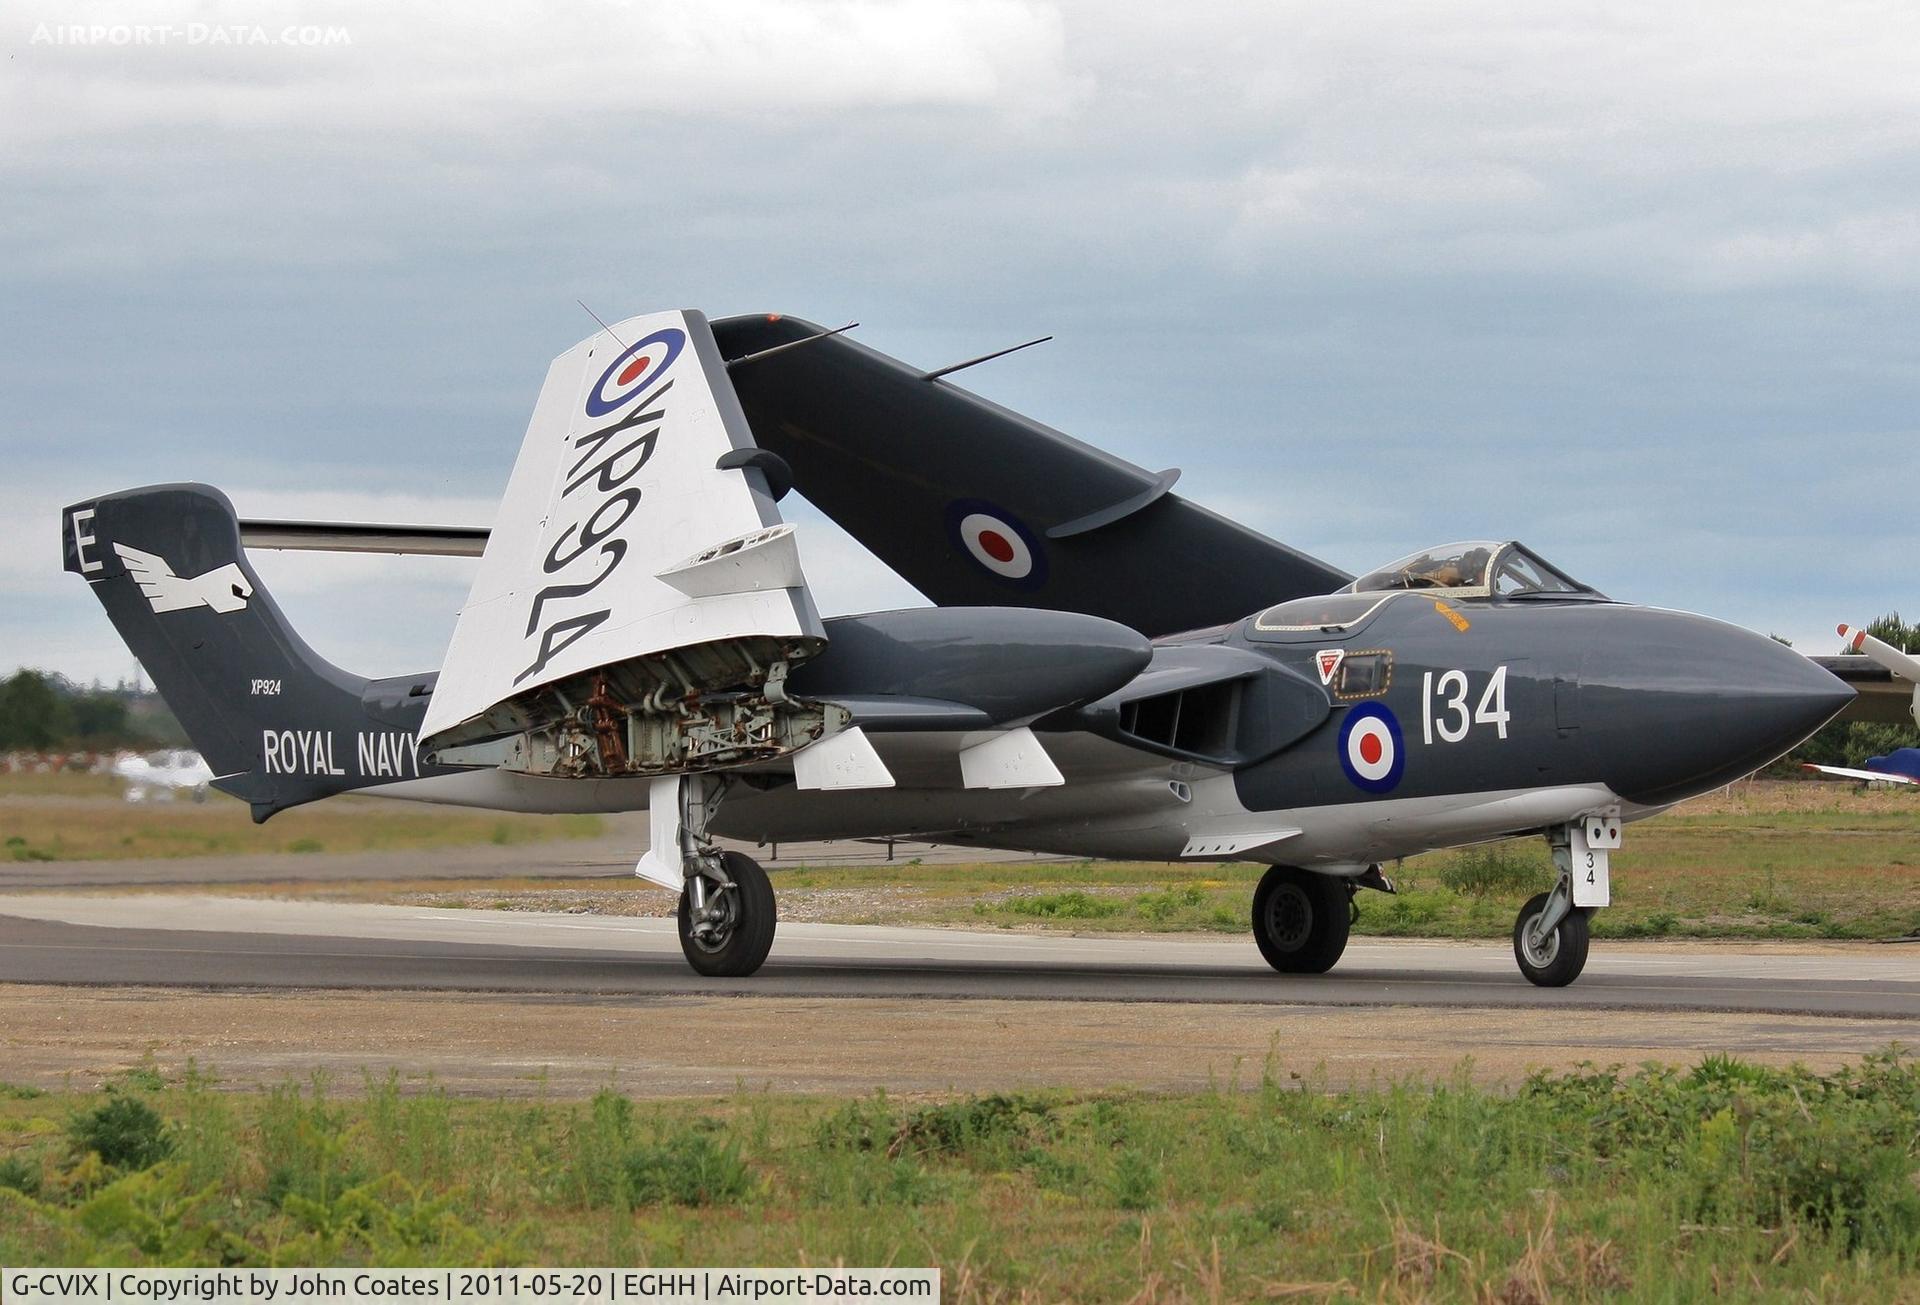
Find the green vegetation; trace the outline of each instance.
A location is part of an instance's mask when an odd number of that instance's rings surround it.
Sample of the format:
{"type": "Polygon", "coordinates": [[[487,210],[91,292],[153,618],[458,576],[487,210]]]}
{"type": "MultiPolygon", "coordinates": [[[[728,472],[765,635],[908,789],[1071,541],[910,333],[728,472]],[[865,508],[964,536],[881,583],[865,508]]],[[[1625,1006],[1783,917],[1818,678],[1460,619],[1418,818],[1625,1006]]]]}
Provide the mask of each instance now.
{"type": "Polygon", "coordinates": [[[836,1103],[740,1092],[720,1099],[637,1103],[607,1091],[586,1102],[463,1101],[388,1077],[341,1098],[319,1081],[251,1094],[223,1094],[200,1072],[156,1088],[132,1077],[105,1092],[0,1101],[0,1259],[10,1264],[936,1263],[945,1270],[948,1300],[1337,1298],[1541,1301],[1552,1299],[1890,1299],[1920,1290],[1920,1065],[1891,1051],[1827,1075],[1710,1057],[1695,1068],[1590,1069],[1532,1078],[1514,1093],[1475,1088],[1466,1077],[1344,1090],[1272,1066],[1255,1081],[1176,1097],[997,1095],[916,1104],[880,1094],[836,1103]]]}
{"type": "Polygon", "coordinates": [[[57,674],[21,668],[0,683],[0,751],[100,750],[186,746],[185,734],[156,695],[137,692],[125,686],[110,688],[81,686],[57,674]]]}
{"type": "Polygon", "coordinates": [[[510,845],[599,836],[606,826],[596,815],[512,815],[428,806],[350,795],[283,812],[261,826],[252,823],[243,804],[217,793],[201,804],[185,800],[120,803],[121,784],[110,776],[71,774],[0,774],[0,799],[15,799],[0,808],[0,863],[279,853],[353,852],[491,844],[510,845]],[[79,814],[69,798],[102,798],[79,814]]]}

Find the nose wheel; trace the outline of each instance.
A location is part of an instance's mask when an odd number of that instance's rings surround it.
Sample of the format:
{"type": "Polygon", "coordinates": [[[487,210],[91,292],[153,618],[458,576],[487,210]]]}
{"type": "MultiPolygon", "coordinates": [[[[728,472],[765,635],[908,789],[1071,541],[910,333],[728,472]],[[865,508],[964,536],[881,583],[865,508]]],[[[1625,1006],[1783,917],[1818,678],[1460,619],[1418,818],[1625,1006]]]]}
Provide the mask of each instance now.
{"type": "Polygon", "coordinates": [[[1588,910],[1572,906],[1563,884],[1551,892],[1536,895],[1521,908],[1513,930],[1514,955],[1522,974],[1533,984],[1544,987],[1563,987],[1573,982],[1582,971],[1588,957],[1590,937],[1588,910]]]}

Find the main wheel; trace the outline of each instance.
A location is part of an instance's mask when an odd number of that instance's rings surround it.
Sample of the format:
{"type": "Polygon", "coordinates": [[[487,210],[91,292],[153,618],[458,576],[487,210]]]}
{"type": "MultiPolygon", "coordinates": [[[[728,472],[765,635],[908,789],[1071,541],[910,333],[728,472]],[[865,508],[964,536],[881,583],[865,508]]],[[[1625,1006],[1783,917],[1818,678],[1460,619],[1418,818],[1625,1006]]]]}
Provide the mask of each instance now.
{"type": "Polygon", "coordinates": [[[1337,878],[1285,866],[1273,866],[1264,875],[1253,898],[1252,921],[1254,937],[1263,957],[1277,970],[1287,973],[1324,973],[1339,960],[1348,941],[1352,910],[1346,884],[1337,878]]]}
{"type": "Polygon", "coordinates": [[[756,972],[768,955],[775,936],[777,906],[768,875],[758,863],[741,853],[729,851],[720,853],[731,885],[708,884],[708,901],[718,915],[706,929],[695,932],[690,893],[683,889],[678,908],[678,929],[683,952],[690,966],[703,976],[744,977],[756,972]]]}
{"type": "Polygon", "coordinates": [[[1527,936],[1530,926],[1545,911],[1550,894],[1541,893],[1530,899],[1520,910],[1513,932],[1514,954],[1521,972],[1530,982],[1543,987],[1567,986],[1582,972],[1588,956],[1590,939],[1588,910],[1571,908],[1553,931],[1536,947],[1527,936]]]}

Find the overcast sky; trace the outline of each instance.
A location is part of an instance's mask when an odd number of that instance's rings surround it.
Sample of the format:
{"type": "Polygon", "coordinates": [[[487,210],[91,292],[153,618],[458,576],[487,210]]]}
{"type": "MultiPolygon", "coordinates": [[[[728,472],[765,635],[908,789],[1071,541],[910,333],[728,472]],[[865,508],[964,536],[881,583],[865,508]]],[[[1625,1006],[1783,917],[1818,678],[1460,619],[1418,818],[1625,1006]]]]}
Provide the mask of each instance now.
{"type": "MultiPolygon", "coordinates": [[[[967,374],[970,388],[1153,469],[1182,466],[1181,493],[1353,571],[1442,539],[1516,536],[1612,596],[1710,613],[1829,652],[1834,624],[1920,606],[1912,571],[1920,393],[1920,8],[1908,3],[1499,4],[693,3],[412,6],[365,2],[18,3],[0,12],[0,440],[0,661],[117,680],[133,663],[81,580],[59,571],[58,507],[105,490],[180,478],[220,484],[246,515],[488,523],[549,359],[593,331],[576,298],[607,319],[670,306],[859,321],[867,344],[932,367],[1051,331],[1057,341],[967,374]]],[[[439,664],[472,563],[264,554],[254,562],[310,642],[351,670],[392,675],[439,664]]],[[[827,613],[912,602],[912,592],[811,511],[797,506],[808,573],[827,613]]]]}

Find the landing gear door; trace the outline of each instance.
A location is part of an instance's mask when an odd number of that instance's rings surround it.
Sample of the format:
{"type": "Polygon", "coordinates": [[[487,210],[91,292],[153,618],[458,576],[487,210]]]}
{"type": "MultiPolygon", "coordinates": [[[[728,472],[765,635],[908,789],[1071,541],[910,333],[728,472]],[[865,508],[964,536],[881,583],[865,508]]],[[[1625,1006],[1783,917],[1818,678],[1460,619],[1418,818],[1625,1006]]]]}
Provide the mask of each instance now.
{"type": "Polygon", "coordinates": [[[1573,905],[1579,908],[1605,907],[1610,905],[1610,852],[1621,845],[1621,824],[1618,817],[1590,817],[1576,823],[1571,830],[1572,891],[1573,905]]]}

